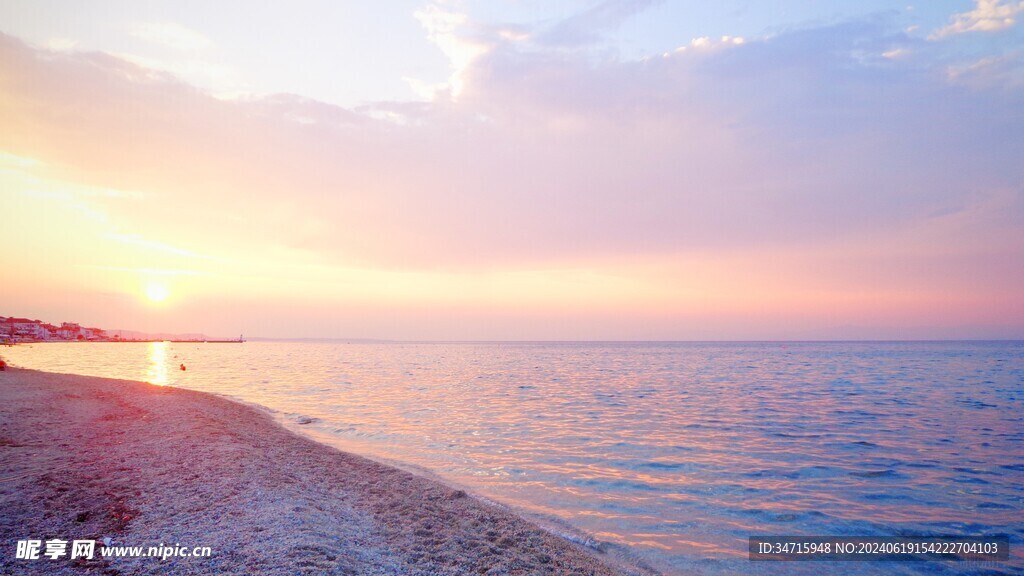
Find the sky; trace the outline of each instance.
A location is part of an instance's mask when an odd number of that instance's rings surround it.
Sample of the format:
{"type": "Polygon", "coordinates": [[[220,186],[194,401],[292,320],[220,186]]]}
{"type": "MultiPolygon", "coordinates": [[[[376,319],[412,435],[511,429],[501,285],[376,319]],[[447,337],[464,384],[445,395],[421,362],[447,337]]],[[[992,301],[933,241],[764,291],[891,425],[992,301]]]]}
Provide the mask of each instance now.
{"type": "Polygon", "coordinates": [[[1024,5],[1021,0],[716,2],[625,0],[545,2],[539,0],[250,3],[119,1],[0,1],[0,314],[134,330],[236,336],[434,340],[708,340],[1024,338],[1024,5]]]}

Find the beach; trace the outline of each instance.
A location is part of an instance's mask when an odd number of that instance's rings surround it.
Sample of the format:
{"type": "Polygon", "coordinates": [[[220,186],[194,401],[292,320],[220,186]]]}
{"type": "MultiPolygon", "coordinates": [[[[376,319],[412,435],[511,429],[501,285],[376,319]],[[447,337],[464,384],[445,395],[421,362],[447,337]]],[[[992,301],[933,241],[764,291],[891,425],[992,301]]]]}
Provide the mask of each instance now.
{"type": "Polygon", "coordinates": [[[0,574],[576,574],[599,575],[647,573],[546,531],[503,507],[432,480],[321,444],[284,429],[266,412],[212,394],[137,382],[7,368],[0,379],[0,574]],[[93,558],[15,559],[18,540],[93,540],[100,543],[93,558]],[[102,557],[99,550],[106,538],[110,546],[210,548],[210,556],[118,558],[102,557]]]}

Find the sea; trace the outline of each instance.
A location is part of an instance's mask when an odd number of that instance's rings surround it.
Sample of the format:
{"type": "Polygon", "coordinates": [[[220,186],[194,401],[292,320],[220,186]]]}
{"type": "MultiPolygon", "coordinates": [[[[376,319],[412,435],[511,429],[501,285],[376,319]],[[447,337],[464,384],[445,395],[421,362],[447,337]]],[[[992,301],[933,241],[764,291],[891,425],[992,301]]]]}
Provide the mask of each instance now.
{"type": "Polygon", "coordinates": [[[1024,574],[1024,341],[970,342],[493,343],[248,342],[239,344],[197,343],[39,343],[0,348],[0,354],[14,365],[42,370],[130,379],[215,393],[268,409],[286,426],[336,447],[428,474],[519,511],[555,531],[672,574],[1024,574]],[[748,537],[761,535],[846,536],[1009,536],[1010,558],[1006,561],[970,562],[949,561],[768,562],[748,560],[748,537]]]}

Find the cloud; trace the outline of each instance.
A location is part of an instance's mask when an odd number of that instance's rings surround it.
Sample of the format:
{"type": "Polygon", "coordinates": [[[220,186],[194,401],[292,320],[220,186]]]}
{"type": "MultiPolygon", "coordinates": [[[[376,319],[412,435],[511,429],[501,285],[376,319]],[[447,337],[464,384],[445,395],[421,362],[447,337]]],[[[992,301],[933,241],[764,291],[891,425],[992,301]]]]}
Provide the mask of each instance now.
{"type": "Polygon", "coordinates": [[[69,51],[73,50],[78,46],[78,42],[72,39],[66,38],[51,38],[46,41],[44,45],[47,49],[55,51],[69,51]]]}
{"type": "Polygon", "coordinates": [[[184,256],[192,258],[212,259],[212,257],[195,253],[186,249],[161,242],[145,238],[137,234],[124,234],[111,232],[106,235],[107,239],[149,250],[153,250],[179,256],[184,256]]]}
{"type": "Polygon", "coordinates": [[[247,93],[248,86],[239,81],[235,70],[210,52],[215,44],[201,33],[173,22],[144,22],[131,24],[129,28],[130,35],[158,47],[170,49],[154,53],[151,49],[138,52],[111,52],[116,58],[127,61],[156,74],[167,73],[223,98],[233,98],[247,93]]]}
{"type": "Polygon", "coordinates": [[[614,30],[627,19],[659,3],[661,0],[604,0],[579,13],[559,21],[540,34],[538,39],[541,44],[571,46],[593,44],[603,39],[603,34],[614,30]]]}
{"type": "Polygon", "coordinates": [[[462,72],[463,90],[457,101],[380,105],[353,110],[288,96],[220,101],[173,78],[146,75],[125,61],[99,54],[43,54],[7,37],[1,43],[0,118],[6,126],[0,148],[22,157],[38,158],[70,178],[96,186],[147,191],[146,203],[109,209],[111,219],[144,223],[148,238],[172,238],[185,226],[192,245],[298,255],[332,265],[366,265],[414,269],[537,266],[588,259],[817,244],[898,229],[980,191],[1020,187],[1024,103],[1019,92],[983,89],[966,92],[945,81],[941,58],[880,22],[856,22],[793,32],[720,50],[694,50],[644,61],[596,63],[583,54],[518,49],[507,42],[468,61],[462,72]],[[882,53],[903,46],[916,50],[913,62],[883,58],[882,53]],[[75,122],[63,122],[50,112],[57,109],[75,122]]]}
{"type": "MultiPolygon", "coordinates": [[[[1018,63],[1007,59],[957,62],[942,44],[915,39],[884,19],[853,21],[638,61],[603,59],[578,51],[507,38],[457,17],[436,13],[426,18],[435,33],[489,48],[462,61],[459,98],[373,104],[352,110],[289,94],[221,100],[184,81],[108,54],[41,50],[0,34],[0,177],[14,183],[11,171],[27,172],[45,182],[75,183],[75,190],[138,190],[138,195],[75,195],[103,213],[105,221],[89,228],[130,257],[102,260],[61,237],[43,237],[54,249],[8,250],[4,258],[35,259],[44,252],[60,262],[121,269],[195,270],[212,274],[180,277],[181,282],[216,280],[237,300],[274,301],[266,316],[294,323],[288,306],[308,306],[316,323],[364,327],[366,335],[382,335],[379,318],[410,318],[406,337],[551,337],[565,332],[533,330],[530,318],[589,327],[576,335],[691,337],[680,325],[717,326],[711,336],[764,335],[727,328],[792,320],[810,329],[845,310],[844,321],[989,323],[1004,327],[1020,319],[1024,256],[1019,223],[1024,219],[1024,115],[1024,92],[1007,88],[1018,63]],[[454,326],[453,317],[480,328],[476,333],[431,332],[429,326],[454,326]],[[908,50],[914,58],[886,57],[893,51],[908,50]]],[[[22,205],[10,186],[0,191],[6,214],[22,205]]],[[[36,227],[43,220],[13,219],[15,226],[36,227]]],[[[46,275],[62,268],[47,261],[46,275]]]]}
{"type": "Polygon", "coordinates": [[[135,275],[156,276],[200,276],[207,275],[210,273],[192,270],[182,269],[165,269],[124,267],[81,264],[77,267],[99,270],[114,272],[129,272],[135,275]]]}
{"type": "Polygon", "coordinates": [[[904,47],[898,47],[886,51],[882,53],[882,57],[889,59],[900,59],[905,58],[909,56],[911,52],[910,50],[904,47]]]}
{"type": "Polygon", "coordinates": [[[156,77],[165,73],[169,74],[219,95],[236,93],[238,87],[233,80],[233,70],[229,67],[219,64],[199,59],[175,59],[167,60],[150,58],[127,53],[111,53],[114,57],[136,65],[156,77]]]}
{"type": "Polygon", "coordinates": [[[928,38],[934,40],[970,32],[995,32],[1007,29],[1015,25],[1016,21],[1015,16],[1024,11],[1024,1],[1003,3],[999,0],[975,0],[975,8],[969,12],[959,13],[952,16],[948,25],[934,31],[928,38]]]}
{"type": "Polygon", "coordinates": [[[463,34],[463,28],[470,22],[467,15],[447,9],[437,4],[430,4],[414,14],[426,31],[429,40],[438,46],[449,60],[452,71],[447,83],[430,85],[413,78],[406,79],[415,92],[427,99],[431,99],[439,92],[448,91],[452,97],[457,97],[463,89],[463,72],[475,59],[488,51],[489,46],[463,34]]]}
{"type": "Polygon", "coordinates": [[[1019,52],[996,56],[988,56],[964,63],[958,63],[948,66],[946,70],[947,77],[951,83],[969,86],[976,89],[985,90],[1000,89],[1017,90],[1024,86],[1024,60],[1019,52]]]}
{"type": "Polygon", "coordinates": [[[43,163],[37,159],[23,157],[0,150],[0,171],[12,168],[21,170],[39,167],[43,166],[43,163]]]}
{"type": "MultiPolygon", "coordinates": [[[[683,52],[687,50],[713,50],[731,46],[740,46],[746,42],[745,38],[737,36],[723,36],[718,39],[704,36],[692,39],[688,45],[681,46],[675,49],[674,52],[683,52]]],[[[672,53],[666,53],[665,56],[670,56],[672,53]]]]}
{"type": "Polygon", "coordinates": [[[130,34],[137,38],[177,50],[191,52],[200,51],[210,47],[214,44],[207,37],[196,31],[173,22],[142,22],[131,25],[130,34]]]}

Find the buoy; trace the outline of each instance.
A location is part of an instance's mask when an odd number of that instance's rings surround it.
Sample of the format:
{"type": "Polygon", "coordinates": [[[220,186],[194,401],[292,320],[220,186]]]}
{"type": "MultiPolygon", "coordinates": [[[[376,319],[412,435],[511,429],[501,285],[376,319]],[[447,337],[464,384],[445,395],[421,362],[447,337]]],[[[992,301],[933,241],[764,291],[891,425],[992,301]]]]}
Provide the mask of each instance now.
{"type": "Polygon", "coordinates": [[[180,363],[180,369],[181,371],[185,371],[186,370],[186,366],[182,363],[181,365],[180,363]]]}

